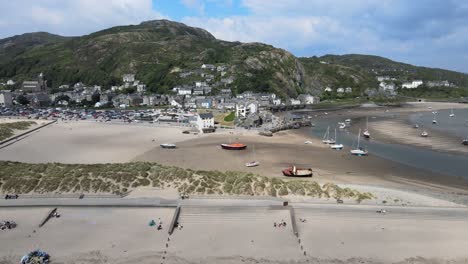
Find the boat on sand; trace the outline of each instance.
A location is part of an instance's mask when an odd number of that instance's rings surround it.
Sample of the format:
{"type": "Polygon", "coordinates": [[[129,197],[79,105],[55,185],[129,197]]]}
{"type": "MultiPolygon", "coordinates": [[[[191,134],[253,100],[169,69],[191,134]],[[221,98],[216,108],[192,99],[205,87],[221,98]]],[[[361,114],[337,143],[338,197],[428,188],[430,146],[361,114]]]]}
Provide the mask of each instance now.
{"type": "Polygon", "coordinates": [[[252,150],[252,154],[253,158],[252,161],[245,163],[245,166],[248,167],[255,167],[260,165],[260,162],[256,160],[255,155],[255,147],[253,146],[252,150]]]}
{"type": "Polygon", "coordinates": [[[230,150],[243,150],[247,148],[247,145],[240,143],[233,143],[231,144],[221,144],[221,148],[223,149],[230,150]]]}
{"type": "Polygon", "coordinates": [[[165,143],[164,144],[160,144],[161,147],[165,149],[175,149],[176,147],[176,145],[175,144],[165,143]]]}
{"type": "Polygon", "coordinates": [[[312,177],[313,173],[312,169],[310,168],[298,168],[295,166],[293,166],[282,170],[282,172],[284,176],[293,177],[312,177]]]}

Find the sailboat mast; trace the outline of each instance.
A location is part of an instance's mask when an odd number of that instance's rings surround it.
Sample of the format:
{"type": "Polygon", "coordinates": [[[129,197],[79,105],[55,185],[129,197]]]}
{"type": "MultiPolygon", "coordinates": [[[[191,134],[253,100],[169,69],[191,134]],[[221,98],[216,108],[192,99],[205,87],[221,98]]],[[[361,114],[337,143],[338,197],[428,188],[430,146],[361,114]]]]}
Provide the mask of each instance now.
{"type": "Polygon", "coordinates": [[[357,149],[359,149],[360,145],[360,139],[361,129],[359,129],[358,139],[357,144],[357,149]]]}

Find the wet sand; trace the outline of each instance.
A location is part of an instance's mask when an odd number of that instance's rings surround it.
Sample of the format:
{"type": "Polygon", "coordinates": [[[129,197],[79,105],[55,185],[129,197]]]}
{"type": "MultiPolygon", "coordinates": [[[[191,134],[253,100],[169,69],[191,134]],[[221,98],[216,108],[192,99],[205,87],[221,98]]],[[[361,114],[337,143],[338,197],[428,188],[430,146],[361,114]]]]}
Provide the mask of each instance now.
{"type": "Polygon", "coordinates": [[[136,161],[149,161],[199,170],[242,171],[273,177],[283,177],[281,170],[291,165],[314,168],[314,176],[310,179],[322,183],[332,182],[339,184],[345,184],[368,185],[412,191],[418,191],[430,193],[437,192],[442,198],[454,201],[455,197],[466,194],[467,196],[461,196],[464,204],[468,201],[468,183],[457,178],[440,175],[370,155],[364,158],[350,155],[348,147],[341,151],[331,151],[327,145],[322,144],[320,139],[312,138],[306,129],[280,132],[270,138],[253,135],[232,136],[215,134],[200,139],[183,141],[178,143],[178,148],[174,150],[155,148],[135,158],[136,161]],[[248,148],[242,151],[234,151],[224,150],[219,147],[221,143],[229,142],[229,139],[247,144],[248,148]],[[254,159],[254,154],[256,160],[260,161],[260,167],[248,168],[243,164],[254,159]],[[303,144],[307,140],[311,140],[313,144],[303,144]],[[445,194],[451,195],[451,198],[445,194]]]}

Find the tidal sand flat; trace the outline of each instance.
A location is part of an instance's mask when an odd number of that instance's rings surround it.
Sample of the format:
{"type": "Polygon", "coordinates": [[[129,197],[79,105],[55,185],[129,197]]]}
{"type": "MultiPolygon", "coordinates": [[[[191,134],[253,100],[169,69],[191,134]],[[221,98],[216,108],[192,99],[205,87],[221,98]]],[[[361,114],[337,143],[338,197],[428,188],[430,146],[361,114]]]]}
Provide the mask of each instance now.
{"type": "Polygon", "coordinates": [[[0,160],[6,160],[37,163],[51,162],[72,163],[107,163],[126,162],[139,155],[163,143],[173,143],[195,136],[191,135],[182,134],[182,128],[146,126],[145,125],[121,124],[109,124],[85,121],[70,121],[68,122],[60,122],[44,128],[25,138],[5,148],[0,150],[0,160]]]}

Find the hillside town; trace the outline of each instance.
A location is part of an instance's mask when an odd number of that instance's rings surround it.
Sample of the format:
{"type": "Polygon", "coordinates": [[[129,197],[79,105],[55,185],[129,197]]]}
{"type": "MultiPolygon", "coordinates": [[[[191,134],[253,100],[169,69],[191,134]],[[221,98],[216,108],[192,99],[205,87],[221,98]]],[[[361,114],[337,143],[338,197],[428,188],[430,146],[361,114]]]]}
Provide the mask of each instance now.
{"type": "MultiPolygon", "coordinates": [[[[134,120],[149,120],[159,122],[175,122],[183,124],[190,124],[198,128],[200,132],[211,132],[215,125],[213,113],[223,116],[233,113],[234,117],[232,121],[235,125],[248,128],[259,127],[265,123],[271,129],[278,125],[273,122],[275,111],[301,108],[320,102],[320,97],[309,94],[301,94],[295,98],[281,98],[273,93],[255,93],[249,90],[235,95],[229,86],[234,82],[235,77],[229,73],[229,66],[223,65],[202,64],[198,69],[187,70],[175,69],[181,79],[185,79],[187,84],[174,86],[169,94],[156,94],[149,91],[146,84],[136,78],[136,74],[130,73],[122,75],[122,84],[104,88],[99,85],[91,85],[80,82],[72,84],[62,84],[56,89],[48,88],[47,77],[42,73],[38,74],[37,78],[23,81],[19,87],[14,80],[9,80],[5,83],[0,83],[0,105],[8,109],[16,105],[38,109],[43,108],[59,107],[65,109],[80,107],[99,110],[107,110],[97,115],[95,111],[69,112],[64,112],[59,115],[54,111],[48,110],[46,117],[56,116],[81,119],[85,119],[90,116],[104,120],[119,119],[130,122],[134,120]],[[124,111],[132,108],[163,108],[169,110],[161,111],[124,111]],[[20,88],[12,90],[7,88],[16,86],[20,88]],[[206,112],[210,114],[201,114],[206,112]]],[[[387,76],[376,76],[380,87],[364,90],[367,96],[383,95],[391,98],[398,94],[398,89],[414,89],[424,85],[428,87],[457,87],[448,81],[425,81],[421,80],[401,81],[396,78],[387,76]]],[[[326,95],[332,95],[338,98],[349,97],[353,92],[353,87],[327,87],[321,92],[326,95]]],[[[31,112],[33,118],[38,116],[36,112],[31,112]]]]}

